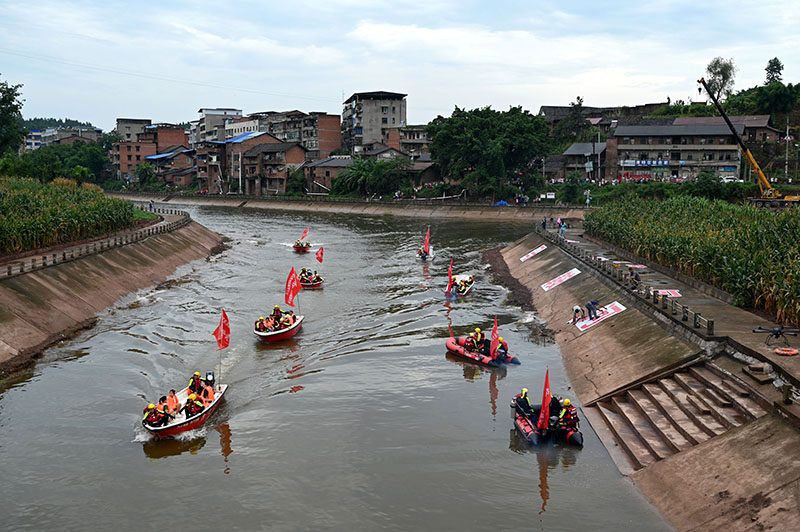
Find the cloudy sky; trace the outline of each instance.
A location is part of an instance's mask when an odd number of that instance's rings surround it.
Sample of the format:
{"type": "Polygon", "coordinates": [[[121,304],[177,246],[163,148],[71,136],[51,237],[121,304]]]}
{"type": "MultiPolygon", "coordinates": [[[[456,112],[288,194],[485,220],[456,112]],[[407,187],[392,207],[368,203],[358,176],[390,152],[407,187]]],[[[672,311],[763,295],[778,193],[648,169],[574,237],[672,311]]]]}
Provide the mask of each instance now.
{"type": "Polygon", "coordinates": [[[696,80],[713,57],[733,58],[737,66],[736,89],[762,84],[767,61],[777,55],[785,65],[784,81],[800,83],[800,10],[796,0],[753,0],[568,1],[379,0],[207,1],[102,1],[0,0],[0,80],[23,84],[24,116],[71,117],[111,130],[116,117],[150,118],[163,123],[196,120],[199,107],[236,107],[248,112],[297,109],[341,114],[342,101],[354,92],[381,90],[407,93],[409,123],[425,123],[439,114],[450,115],[454,106],[504,109],[517,104],[536,113],[541,105],[566,105],[580,95],[589,106],[627,105],[697,97],[696,80]]]}

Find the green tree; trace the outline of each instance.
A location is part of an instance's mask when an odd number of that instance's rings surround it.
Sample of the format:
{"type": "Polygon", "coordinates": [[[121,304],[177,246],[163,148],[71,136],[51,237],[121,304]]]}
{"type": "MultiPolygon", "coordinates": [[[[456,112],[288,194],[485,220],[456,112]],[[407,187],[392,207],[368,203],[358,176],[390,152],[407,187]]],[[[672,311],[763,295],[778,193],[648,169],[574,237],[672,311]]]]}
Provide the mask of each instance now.
{"type": "Polygon", "coordinates": [[[780,81],[775,81],[766,86],[760,87],[756,94],[756,105],[758,113],[767,113],[771,114],[778,113],[785,113],[791,111],[795,103],[796,99],[795,91],[791,85],[786,86],[780,81]]]}
{"type": "Polygon", "coordinates": [[[509,180],[528,170],[536,158],[547,154],[549,146],[548,127],[543,118],[534,116],[520,107],[511,107],[508,111],[502,112],[486,107],[467,111],[456,107],[450,117],[439,116],[428,124],[427,131],[432,140],[430,146],[432,159],[437,163],[443,174],[462,181],[462,185],[481,196],[488,196],[501,190],[509,180]]]}
{"type": "Polygon", "coordinates": [[[286,192],[288,195],[297,196],[302,196],[306,189],[306,177],[301,167],[292,171],[287,179],[286,192]]]}
{"type": "Polygon", "coordinates": [[[710,61],[706,68],[706,82],[712,94],[719,100],[730,95],[733,89],[735,76],[737,68],[734,63],[733,59],[724,59],[720,57],[716,57],[710,61]]]}
{"type": "Polygon", "coordinates": [[[556,124],[553,129],[553,136],[560,144],[563,149],[567,148],[571,143],[585,141],[586,133],[590,130],[591,125],[584,115],[583,100],[579,95],[574,103],[570,103],[570,108],[567,116],[556,124]]]}
{"type": "Polygon", "coordinates": [[[154,184],[158,181],[154,167],[150,162],[145,162],[136,167],[133,172],[134,175],[138,180],[140,187],[145,187],[154,184]]]}
{"type": "Polygon", "coordinates": [[[23,85],[11,85],[4,81],[0,81],[0,155],[18,150],[24,139],[26,131],[21,125],[21,111],[24,101],[20,99],[20,90],[23,85]]]}
{"type": "Polygon", "coordinates": [[[338,177],[333,180],[331,193],[335,195],[350,195],[367,196],[389,194],[409,184],[408,170],[411,162],[403,157],[396,157],[390,160],[364,159],[359,157],[354,159],[348,168],[339,173],[338,177]]]}
{"type": "Polygon", "coordinates": [[[769,85],[775,82],[782,82],[782,73],[784,66],[780,60],[776,57],[776,58],[770,59],[765,69],[766,75],[765,85],[769,85]]]}
{"type": "Polygon", "coordinates": [[[725,196],[725,189],[721,177],[717,175],[712,171],[705,170],[699,174],[696,181],[690,188],[690,195],[698,197],[705,197],[711,199],[717,199],[725,196]]]}
{"type": "Polygon", "coordinates": [[[74,127],[93,128],[92,124],[89,122],[82,122],[77,120],[66,118],[62,119],[50,118],[43,118],[36,117],[29,119],[22,119],[22,127],[23,127],[29,130],[38,130],[45,129],[49,127],[74,127]]]}

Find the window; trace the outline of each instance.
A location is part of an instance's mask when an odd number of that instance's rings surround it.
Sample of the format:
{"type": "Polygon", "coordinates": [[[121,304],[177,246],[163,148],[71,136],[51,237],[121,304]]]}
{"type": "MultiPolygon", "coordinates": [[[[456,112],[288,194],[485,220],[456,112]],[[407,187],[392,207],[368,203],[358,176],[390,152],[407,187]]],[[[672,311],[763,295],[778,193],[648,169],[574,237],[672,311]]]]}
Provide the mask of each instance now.
{"type": "Polygon", "coordinates": [[[137,145],[136,148],[136,152],[139,152],[140,150],[140,146],[137,145]]]}
{"type": "Polygon", "coordinates": [[[140,155],[136,155],[136,161],[140,161],[141,160],[141,156],[140,155]]]}
{"type": "Polygon", "coordinates": [[[330,177],[330,171],[325,171],[325,175],[326,177],[330,177]]]}
{"type": "Polygon", "coordinates": [[[131,155],[127,155],[127,160],[130,161],[132,160],[132,156],[131,155]]]}
{"type": "Polygon", "coordinates": [[[392,106],[392,112],[393,114],[396,113],[396,107],[394,106],[392,106]]]}
{"type": "Polygon", "coordinates": [[[396,121],[395,117],[392,117],[392,124],[395,124],[396,122],[396,121]]]}
{"type": "Polygon", "coordinates": [[[382,106],[381,108],[381,112],[385,114],[388,113],[388,106],[382,106]]]}
{"type": "Polygon", "coordinates": [[[388,122],[388,118],[384,117],[383,117],[381,121],[382,124],[387,124],[388,122]]]}
{"type": "Polygon", "coordinates": [[[639,160],[644,160],[648,159],[648,154],[643,152],[642,152],[640,153],[639,154],[639,160]]]}
{"type": "Polygon", "coordinates": [[[680,152],[672,152],[671,155],[671,160],[675,161],[679,161],[680,159],[680,152]]]}
{"type": "Polygon", "coordinates": [[[126,147],[128,152],[132,151],[131,150],[131,146],[129,145],[127,146],[126,147]]]}

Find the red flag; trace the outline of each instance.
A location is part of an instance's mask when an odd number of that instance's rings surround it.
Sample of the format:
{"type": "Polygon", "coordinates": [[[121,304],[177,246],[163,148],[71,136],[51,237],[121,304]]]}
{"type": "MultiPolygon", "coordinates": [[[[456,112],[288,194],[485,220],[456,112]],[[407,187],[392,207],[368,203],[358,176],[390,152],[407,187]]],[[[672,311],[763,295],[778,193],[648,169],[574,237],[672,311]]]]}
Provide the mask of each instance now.
{"type": "Polygon", "coordinates": [[[301,288],[300,282],[298,277],[293,267],[292,267],[289,274],[287,278],[285,289],[285,303],[291,306],[295,306],[294,305],[293,301],[295,297],[299,292],[301,288]]]}
{"type": "Polygon", "coordinates": [[[307,236],[309,231],[309,228],[306,228],[302,234],[300,240],[304,240],[307,236]]]}
{"type": "Polygon", "coordinates": [[[494,319],[494,324],[491,335],[490,351],[490,355],[493,360],[496,356],[498,347],[499,347],[499,338],[496,315],[494,319]]]}
{"type": "Polygon", "coordinates": [[[544,389],[540,413],[537,423],[537,429],[545,429],[548,427],[550,414],[549,409],[551,398],[551,393],[549,381],[549,367],[546,373],[544,389]]]}
{"type": "Polygon", "coordinates": [[[424,251],[427,255],[429,252],[429,241],[430,233],[430,229],[428,226],[427,230],[424,245],[424,251]]]}
{"type": "Polygon", "coordinates": [[[223,308],[221,318],[219,326],[215,330],[213,334],[216,337],[218,345],[218,350],[220,350],[229,347],[230,334],[230,330],[229,321],[228,317],[226,313],[223,308]]]}
{"type": "Polygon", "coordinates": [[[320,247],[316,253],[316,260],[318,260],[321,264],[323,261],[323,247],[320,247]]]}
{"type": "Polygon", "coordinates": [[[450,297],[453,282],[452,269],[453,264],[453,260],[451,257],[451,260],[448,272],[448,284],[446,292],[446,296],[450,297]]]}

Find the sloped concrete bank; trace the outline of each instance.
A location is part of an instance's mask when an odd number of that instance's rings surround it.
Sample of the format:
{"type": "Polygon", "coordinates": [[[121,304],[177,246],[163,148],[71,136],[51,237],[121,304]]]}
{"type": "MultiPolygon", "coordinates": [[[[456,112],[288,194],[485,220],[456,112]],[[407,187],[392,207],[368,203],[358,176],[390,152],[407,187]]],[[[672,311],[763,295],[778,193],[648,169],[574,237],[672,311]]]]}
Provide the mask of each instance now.
{"type": "Polygon", "coordinates": [[[268,209],[308,213],[319,212],[376,216],[388,215],[423,218],[446,218],[502,220],[529,220],[540,224],[542,217],[563,218],[567,220],[581,220],[587,210],[576,206],[560,207],[501,207],[445,204],[424,204],[396,203],[389,201],[359,202],[351,201],[314,201],[279,199],[258,199],[234,196],[161,196],[113,193],[108,193],[109,196],[136,201],[148,202],[152,200],[161,204],[222,206],[226,207],[268,209]]]}
{"type": "MultiPolygon", "coordinates": [[[[530,291],[533,304],[559,344],[573,391],[558,391],[567,396],[575,395],[584,404],[709,356],[708,350],[681,334],[668,323],[656,320],[632,300],[630,294],[601,280],[599,274],[539,235],[532,233],[499,251],[511,275],[530,291]],[[618,300],[627,309],[582,332],[570,323],[573,305],[583,306],[588,300],[598,300],[604,306],[618,300]],[[575,276],[546,290],[543,286],[574,268],[581,271],[575,276]],[[542,245],[548,247],[524,261],[519,260],[542,245]]],[[[767,415],[735,427],[681,452],[677,452],[636,471],[623,467],[624,454],[602,421],[593,417],[588,418],[620,468],[678,530],[792,530],[800,520],[800,433],[772,410],[767,415]]],[[[534,390],[541,381],[529,385],[534,390]]]]}
{"type": "Polygon", "coordinates": [[[45,348],[79,330],[94,325],[96,314],[113,304],[121,297],[137,290],[163,282],[181,265],[209,256],[214,248],[222,242],[220,235],[195,222],[191,222],[180,229],[155,235],[134,243],[0,280],[0,376],[23,369],[33,364],[45,348]]]}

